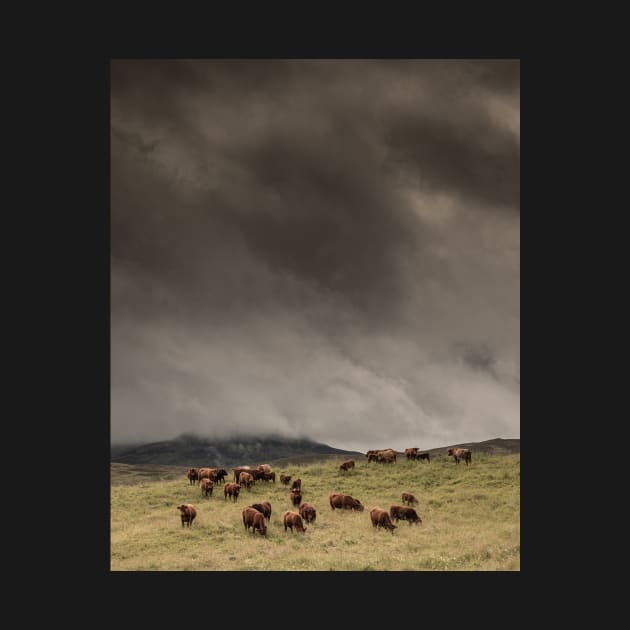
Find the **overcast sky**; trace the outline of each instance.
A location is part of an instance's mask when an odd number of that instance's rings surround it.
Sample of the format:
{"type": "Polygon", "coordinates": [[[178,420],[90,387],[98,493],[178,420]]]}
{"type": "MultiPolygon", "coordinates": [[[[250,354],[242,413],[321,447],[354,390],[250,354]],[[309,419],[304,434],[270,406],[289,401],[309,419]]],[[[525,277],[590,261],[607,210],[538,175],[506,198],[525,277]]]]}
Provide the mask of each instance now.
{"type": "Polygon", "coordinates": [[[399,60],[119,60],[111,63],[111,422],[113,443],[170,439],[184,432],[211,437],[254,433],[305,436],[343,449],[426,447],[520,435],[520,76],[519,61],[399,60]]]}

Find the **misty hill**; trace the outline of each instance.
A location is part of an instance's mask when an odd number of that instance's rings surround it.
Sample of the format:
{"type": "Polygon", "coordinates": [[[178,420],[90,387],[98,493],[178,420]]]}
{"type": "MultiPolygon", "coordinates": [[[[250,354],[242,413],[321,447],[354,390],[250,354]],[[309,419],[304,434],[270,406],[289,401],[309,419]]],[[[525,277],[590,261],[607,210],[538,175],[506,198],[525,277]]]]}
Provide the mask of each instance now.
{"type": "Polygon", "coordinates": [[[175,439],[136,446],[117,445],[111,447],[111,461],[127,464],[152,464],[186,466],[211,466],[230,467],[242,464],[254,464],[278,460],[288,460],[335,455],[342,456],[363,456],[358,452],[339,449],[307,439],[292,439],[277,437],[238,437],[220,440],[212,440],[189,435],[182,435],[175,439]]]}
{"type": "MultiPolygon", "coordinates": [[[[285,465],[291,463],[309,463],[333,456],[364,457],[363,453],[335,448],[325,444],[306,439],[292,439],[277,437],[242,437],[219,440],[212,440],[189,435],[183,435],[173,440],[164,441],[141,445],[112,445],[110,458],[112,462],[127,464],[148,464],[155,465],[196,466],[207,465],[229,467],[244,464],[255,464],[265,462],[273,462],[278,465],[285,465]]],[[[510,439],[496,438],[484,441],[456,444],[424,450],[434,457],[446,456],[446,451],[452,447],[470,448],[473,452],[494,455],[504,455],[520,453],[520,438],[510,439]]]]}

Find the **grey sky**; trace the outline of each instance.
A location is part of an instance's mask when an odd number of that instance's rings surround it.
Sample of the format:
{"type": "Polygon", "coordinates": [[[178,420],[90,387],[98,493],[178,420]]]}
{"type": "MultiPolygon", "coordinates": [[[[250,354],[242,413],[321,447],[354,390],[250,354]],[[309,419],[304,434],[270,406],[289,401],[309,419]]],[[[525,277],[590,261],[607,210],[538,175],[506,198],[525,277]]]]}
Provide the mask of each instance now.
{"type": "Polygon", "coordinates": [[[430,448],[450,443],[520,435],[520,74],[518,61],[396,60],[161,60],[112,62],[111,113],[111,323],[112,441],[155,441],[190,432],[211,437],[268,432],[307,437],[342,448],[365,450],[381,446],[430,448]]]}

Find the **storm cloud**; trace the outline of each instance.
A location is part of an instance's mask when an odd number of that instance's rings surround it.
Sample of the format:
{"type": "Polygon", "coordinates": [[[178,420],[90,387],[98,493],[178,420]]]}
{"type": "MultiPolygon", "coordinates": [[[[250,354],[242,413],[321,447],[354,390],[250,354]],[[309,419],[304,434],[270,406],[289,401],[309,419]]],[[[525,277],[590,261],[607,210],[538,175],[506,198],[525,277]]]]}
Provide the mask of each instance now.
{"type": "Polygon", "coordinates": [[[162,440],[188,432],[210,437],[257,433],[307,437],[345,449],[430,447],[520,434],[520,78],[517,60],[115,60],[111,69],[111,416],[112,443],[162,440]]]}

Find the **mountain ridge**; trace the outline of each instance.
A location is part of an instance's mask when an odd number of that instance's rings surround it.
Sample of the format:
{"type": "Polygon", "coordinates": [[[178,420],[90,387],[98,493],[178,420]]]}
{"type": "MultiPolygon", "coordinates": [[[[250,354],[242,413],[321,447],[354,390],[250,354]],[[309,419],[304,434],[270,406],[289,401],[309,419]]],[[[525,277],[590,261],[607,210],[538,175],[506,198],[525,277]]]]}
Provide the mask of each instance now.
{"type": "Polygon", "coordinates": [[[213,440],[192,435],[182,435],[174,439],[128,447],[121,445],[111,447],[110,461],[129,464],[148,464],[228,467],[253,462],[258,462],[304,456],[339,455],[363,455],[359,452],[340,449],[305,438],[285,438],[274,436],[241,436],[225,439],[213,440]]]}
{"type": "MultiPolygon", "coordinates": [[[[316,460],[318,457],[343,456],[365,457],[363,452],[341,449],[306,438],[285,438],[277,436],[241,436],[225,439],[213,440],[193,435],[184,434],[174,439],[138,445],[111,445],[110,461],[125,464],[143,464],[189,466],[211,466],[228,467],[245,464],[255,464],[267,461],[281,461],[285,463],[316,460]]],[[[452,447],[465,447],[477,452],[498,455],[516,453],[520,453],[520,438],[494,438],[479,442],[468,442],[421,450],[435,456],[446,456],[446,451],[452,447]]]]}

